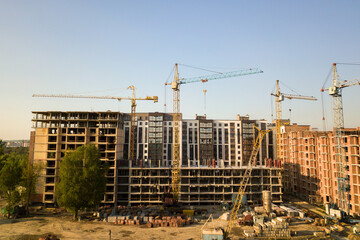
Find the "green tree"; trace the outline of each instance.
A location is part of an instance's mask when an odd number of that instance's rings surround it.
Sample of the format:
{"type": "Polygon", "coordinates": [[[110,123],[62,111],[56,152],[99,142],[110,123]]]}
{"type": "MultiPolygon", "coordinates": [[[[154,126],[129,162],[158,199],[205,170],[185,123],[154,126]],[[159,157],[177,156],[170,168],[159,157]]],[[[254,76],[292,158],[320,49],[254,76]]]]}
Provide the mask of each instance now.
{"type": "Polygon", "coordinates": [[[4,153],[7,154],[15,153],[16,154],[24,154],[28,155],[29,153],[29,147],[5,147],[4,149],[4,153]]]}
{"type": "Polygon", "coordinates": [[[22,179],[21,186],[25,187],[24,188],[24,191],[21,197],[24,203],[26,211],[26,214],[29,215],[29,207],[31,199],[32,194],[35,192],[35,186],[41,171],[43,167],[41,164],[37,164],[29,163],[29,162],[23,167],[22,172],[22,179]]]}
{"type": "Polygon", "coordinates": [[[75,151],[67,153],[60,164],[59,175],[59,180],[56,184],[56,195],[57,203],[74,214],[74,220],[77,220],[78,211],[87,208],[93,208],[100,204],[105,192],[106,184],[106,176],[107,167],[102,166],[100,158],[100,151],[93,145],[85,145],[78,148],[75,151]]]}
{"type": "Polygon", "coordinates": [[[4,153],[5,148],[5,144],[0,138],[0,155],[1,157],[4,153]]]}
{"type": "Polygon", "coordinates": [[[0,185],[2,196],[6,199],[7,203],[6,210],[9,212],[16,204],[20,202],[21,198],[21,191],[19,191],[21,185],[22,179],[23,168],[27,162],[27,155],[10,154],[3,156],[4,165],[0,171],[0,185]]]}
{"type": "Polygon", "coordinates": [[[5,144],[0,138],[0,172],[5,163],[4,151],[5,149],[5,144]]]}

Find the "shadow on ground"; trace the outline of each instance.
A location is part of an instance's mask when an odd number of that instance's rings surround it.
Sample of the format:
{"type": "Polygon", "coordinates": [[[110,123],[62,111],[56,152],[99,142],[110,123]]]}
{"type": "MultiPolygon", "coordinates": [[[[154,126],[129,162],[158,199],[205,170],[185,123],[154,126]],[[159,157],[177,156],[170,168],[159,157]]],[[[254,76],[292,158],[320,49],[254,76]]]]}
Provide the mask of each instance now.
{"type": "Polygon", "coordinates": [[[43,218],[20,218],[18,219],[0,219],[0,225],[9,224],[13,224],[21,222],[40,221],[38,222],[42,223],[46,223],[49,221],[43,218]]]}

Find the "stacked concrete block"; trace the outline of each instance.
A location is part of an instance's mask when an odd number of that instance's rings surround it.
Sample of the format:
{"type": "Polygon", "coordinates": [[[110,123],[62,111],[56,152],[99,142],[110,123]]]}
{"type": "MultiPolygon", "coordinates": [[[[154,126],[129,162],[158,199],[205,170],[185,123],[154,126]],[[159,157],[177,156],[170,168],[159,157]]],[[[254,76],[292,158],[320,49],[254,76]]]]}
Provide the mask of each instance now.
{"type": "Polygon", "coordinates": [[[285,221],[283,221],[278,218],[277,218],[275,219],[274,219],[270,222],[263,223],[259,223],[254,227],[255,233],[259,236],[270,238],[275,238],[284,237],[286,238],[291,237],[291,232],[289,228],[289,223],[285,221]]]}

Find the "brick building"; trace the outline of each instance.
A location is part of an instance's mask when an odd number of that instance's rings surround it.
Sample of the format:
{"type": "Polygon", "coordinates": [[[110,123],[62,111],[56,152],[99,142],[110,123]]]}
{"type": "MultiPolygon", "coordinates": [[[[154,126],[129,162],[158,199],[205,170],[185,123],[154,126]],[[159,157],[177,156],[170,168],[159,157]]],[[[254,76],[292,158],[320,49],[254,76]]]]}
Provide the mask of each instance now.
{"type": "MultiPolygon", "coordinates": [[[[294,125],[283,126],[281,130],[280,146],[284,167],[284,193],[293,194],[301,198],[311,201],[316,200],[324,203],[339,204],[338,193],[337,168],[334,136],[334,132],[328,131],[312,131],[308,125],[294,125]]],[[[342,145],[345,155],[344,163],[349,182],[350,188],[347,193],[350,205],[349,213],[360,213],[360,163],[359,148],[360,128],[343,129],[342,141],[342,145]]]]}

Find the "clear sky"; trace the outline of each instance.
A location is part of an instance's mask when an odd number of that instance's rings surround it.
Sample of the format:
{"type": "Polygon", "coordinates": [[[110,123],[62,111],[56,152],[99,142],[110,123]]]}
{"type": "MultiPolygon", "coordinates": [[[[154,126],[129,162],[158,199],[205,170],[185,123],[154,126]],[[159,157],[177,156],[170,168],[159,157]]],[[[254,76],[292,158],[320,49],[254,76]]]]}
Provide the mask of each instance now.
{"type": "MultiPolygon", "coordinates": [[[[277,79],[298,93],[318,97],[318,102],[295,100],[283,102],[283,118],[290,118],[289,108],[291,108],[291,120],[299,124],[309,124],[322,130],[321,96],[320,90],[329,72],[332,62],[360,63],[360,1],[268,1],[212,0],[156,1],[90,1],[86,0],[70,1],[31,1],[1,0],[0,5],[0,102],[0,139],[28,139],[31,129],[31,111],[76,110],[94,111],[109,110],[130,112],[130,101],[117,102],[110,100],[43,98],[32,98],[32,93],[61,94],[77,94],[121,96],[130,96],[130,91],[125,89],[130,85],[135,85],[137,96],[159,95],[159,103],[138,102],[137,112],[164,111],[165,88],[164,84],[176,62],[223,72],[247,68],[261,68],[265,73],[255,75],[211,81],[206,84],[196,83],[181,86],[181,110],[186,118],[194,118],[195,114],[204,114],[204,104],[203,87],[207,88],[206,111],[208,118],[223,119],[235,119],[236,114],[249,114],[252,119],[266,119],[271,121],[271,94],[277,79]]],[[[360,126],[360,85],[343,90],[345,127],[360,126]]],[[[338,65],[338,72],[343,79],[352,79],[360,77],[360,66],[338,65]]],[[[332,127],[331,98],[325,93],[324,100],[328,130],[332,127]]],[[[198,76],[209,73],[180,66],[179,71],[182,77],[198,76]]],[[[170,87],[167,92],[168,113],[172,108],[170,87]]],[[[283,92],[294,93],[282,85],[283,92]]]]}

